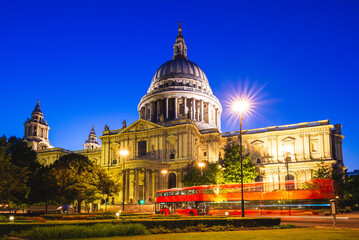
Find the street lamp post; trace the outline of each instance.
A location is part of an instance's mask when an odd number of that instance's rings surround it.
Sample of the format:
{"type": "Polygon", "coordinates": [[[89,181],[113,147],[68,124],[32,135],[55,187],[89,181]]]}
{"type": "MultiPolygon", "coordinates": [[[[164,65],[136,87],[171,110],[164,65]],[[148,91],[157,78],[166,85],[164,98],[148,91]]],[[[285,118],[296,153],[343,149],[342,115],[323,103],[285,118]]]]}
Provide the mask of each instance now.
{"type": "Polygon", "coordinates": [[[125,163],[126,158],[128,154],[128,151],[126,150],[122,150],[121,149],[120,154],[123,158],[123,170],[122,168],[123,174],[122,172],[123,179],[121,180],[123,180],[122,199],[123,200],[122,203],[122,210],[125,211],[125,186],[126,186],[125,182],[126,178],[125,163]]]}
{"type": "Polygon", "coordinates": [[[240,149],[240,157],[241,175],[241,216],[244,217],[245,217],[244,203],[244,198],[243,179],[243,165],[242,146],[242,115],[248,108],[248,102],[244,101],[236,101],[233,106],[233,110],[238,113],[239,117],[240,133],[239,131],[240,149]]]}

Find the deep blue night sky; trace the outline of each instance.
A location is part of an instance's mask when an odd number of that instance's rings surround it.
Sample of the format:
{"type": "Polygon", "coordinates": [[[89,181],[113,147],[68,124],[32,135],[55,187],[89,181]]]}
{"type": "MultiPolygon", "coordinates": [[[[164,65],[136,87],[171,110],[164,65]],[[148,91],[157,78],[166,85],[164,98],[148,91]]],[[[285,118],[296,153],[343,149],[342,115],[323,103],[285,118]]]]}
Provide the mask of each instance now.
{"type": "MultiPolygon", "coordinates": [[[[255,114],[245,119],[244,128],[255,128],[327,119],[333,124],[342,123],[344,137],[344,161],[349,170],[359,169],[359,151],[358,102],[359,6],[359,1],[167,1],[77,1],[18,1],[2,0],[0,4],[0,69],[1,103],[0,134],[23,136],[24,129],[23,124],[34,108],[38,99],[50,127],[50,141],[53,146],[74,150],[80,150],[93,124],[99,136],[106,123],[112,129],[120,128],[124,119],[130,124],[138,119],[137,106],[141,98],[147,91],[154,73],[161,64],[171,59],[173,46],[177,33],[177,21],[182,21],[183,33],[188,49],[188,57],[202,68],[209,79],[213,91],[227,110],[226,101],[229,95],[243,91],[243,86],[257,93],[258,108],[255,114]]],[[[238,123],[224,113],[222,119],[222,131],[236,131],[238,123]]]]}

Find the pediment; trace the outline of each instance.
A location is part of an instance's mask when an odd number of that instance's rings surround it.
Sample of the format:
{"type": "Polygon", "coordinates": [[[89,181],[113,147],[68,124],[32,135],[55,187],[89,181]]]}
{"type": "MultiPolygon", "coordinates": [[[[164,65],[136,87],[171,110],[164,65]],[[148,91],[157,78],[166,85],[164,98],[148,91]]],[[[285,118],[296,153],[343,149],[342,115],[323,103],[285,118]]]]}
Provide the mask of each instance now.
{"type": "Polygon", "coordinates": [[[150,130],[158,128],[163,128],[163,127],[157,124],[153,123],[152,122],[141,119],[140,119],[133,123],[129,126],[122,130],[121,133],[133,132],[137,132],[150,130]]]}
{"type": "Polygon", "coordinates": [[[291,137],[287,137],[281,140],[283,142],[294,142],[295,140],[295,138],[291,137]]]}
{"type": "Polygon", "coordinates": [[[265,144],[264,143],[264,142],[260,140],[256,140],[252,142],[251,141],[251,145],[255,145],[256,146],[265,144]]]}
{"type": "Polygon", "coordinates": [[[178,137],[173,135],[171,135],[167,137],[166,140],[171,143],[173,144],[174,143],[177,141],[178,137]]]}

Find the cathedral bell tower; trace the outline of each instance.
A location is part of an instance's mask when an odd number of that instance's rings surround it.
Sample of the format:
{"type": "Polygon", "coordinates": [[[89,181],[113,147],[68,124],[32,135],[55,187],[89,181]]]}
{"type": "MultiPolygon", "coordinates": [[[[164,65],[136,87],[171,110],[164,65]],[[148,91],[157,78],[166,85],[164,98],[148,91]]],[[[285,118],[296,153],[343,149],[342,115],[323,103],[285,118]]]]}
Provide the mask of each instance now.
{"type": "Polygon", "coordinates": [[[84,147],[84,149],[94,149],[99,148],[101,147],[99,141],[98,142],[97,137],[94,129],[94,125],[92,125],[92,128],[88,137],[88,138],[83,145],[84,147]]]}
{"type": "Polygon", "coordinates": [[[29,147],[36,151],[36,150],[40,150],[44,149],[53,148],[50,144],[50,142],[48,138],[49,134],[49,130],[50,128],[46,120],[44,120],[44,116],[42,112],[39,104],[39,100],[38,100],[34,110],[31,115],[31,118],[26,120],[24,124],[25,128],[24,138],[23,138],[25,142],[27,142],[29,147]]]}

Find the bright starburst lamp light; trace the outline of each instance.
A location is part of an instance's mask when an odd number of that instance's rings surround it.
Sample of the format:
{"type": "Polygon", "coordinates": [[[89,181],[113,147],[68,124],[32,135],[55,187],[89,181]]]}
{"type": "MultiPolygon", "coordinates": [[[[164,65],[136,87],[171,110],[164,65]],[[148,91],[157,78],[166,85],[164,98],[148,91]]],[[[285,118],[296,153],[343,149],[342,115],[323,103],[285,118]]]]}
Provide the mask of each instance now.
{"type": "Polygon", "coordinates": [[[237,113],[242,114],[248,110],[249,108],[249,102],[244,100],[239,100],[241,101],[235,101],[233,104],[233,108],[232,106],[233,111],[237,113]]]}
{"type": "Polygon", "coordinates": [[[126,150],[120,150],[120,155],[123,156],[127,156],[128,155],[128,151],[126,150]]]}

